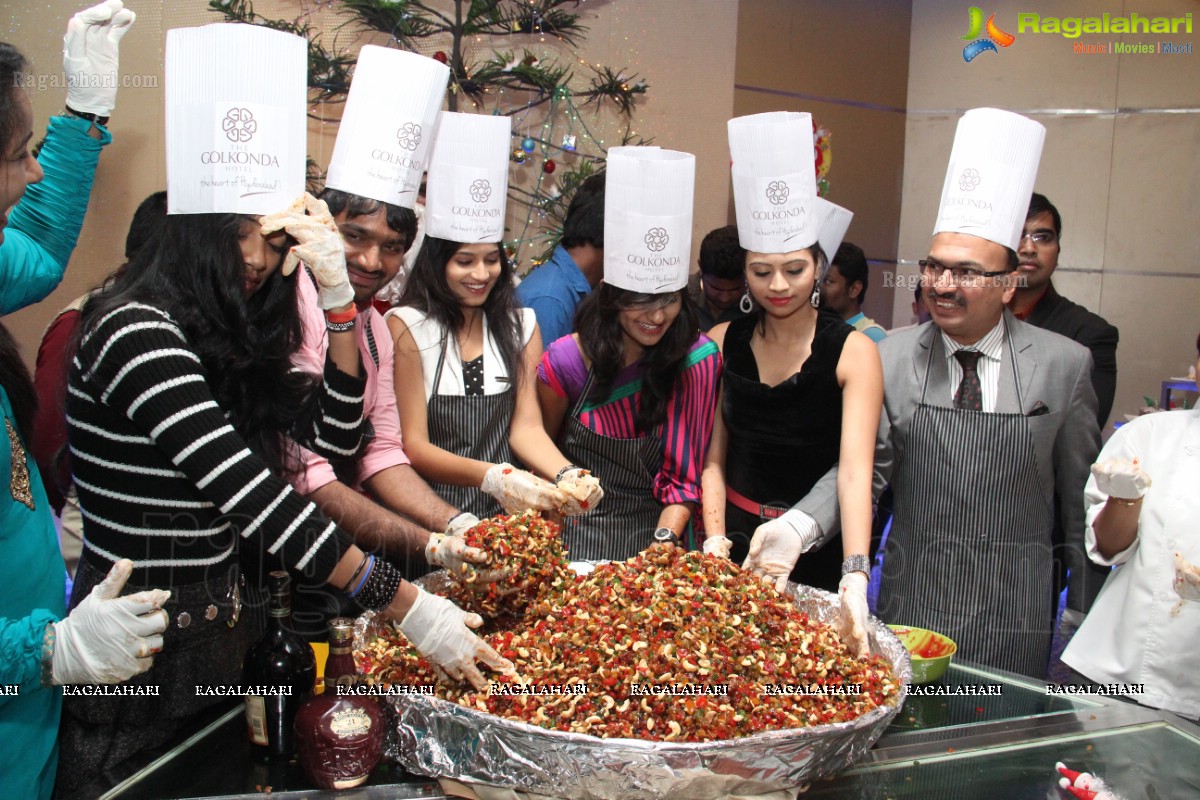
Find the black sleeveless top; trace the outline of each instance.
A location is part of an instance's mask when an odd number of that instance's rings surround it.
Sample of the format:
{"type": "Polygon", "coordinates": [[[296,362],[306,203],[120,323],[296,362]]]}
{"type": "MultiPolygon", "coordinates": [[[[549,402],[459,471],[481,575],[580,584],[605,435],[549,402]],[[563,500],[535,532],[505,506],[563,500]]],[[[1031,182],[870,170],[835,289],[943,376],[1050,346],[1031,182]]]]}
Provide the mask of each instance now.
{"type": "MultiPolygon", "coordinates": [[[[835,373],[846,339],[854,329],[832,312],[819,313],[811,353],[799,371],[772,388],[760,382],[758,366],[749,344],[757,322],[752,316],[731,322],[724,338],[724,396],[722,411],[728,436],[725,470],[727,485],[758,504],[789,508],[805,496],[825,473],[838,461],[842,420],[842,392],[835,373]]],[[[840,578],[841,545],[839,536],[822,548],[820,563],[811,552],[802,556],[792,577],[808,584],[835,589],[840,578]]],[[[727,503],[727,529],[749,536],[763,520],[727,503]]]]}

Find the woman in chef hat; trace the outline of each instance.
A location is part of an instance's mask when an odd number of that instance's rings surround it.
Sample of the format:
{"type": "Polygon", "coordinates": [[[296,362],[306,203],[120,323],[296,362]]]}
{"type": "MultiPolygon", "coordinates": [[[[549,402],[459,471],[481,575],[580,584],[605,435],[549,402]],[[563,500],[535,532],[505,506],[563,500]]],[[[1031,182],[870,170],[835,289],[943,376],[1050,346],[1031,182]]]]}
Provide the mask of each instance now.
{"type": "Polygon", "coordinates": [[[582,302],[576,317],[576,332],[550,345],[538,369],[539,394],[547,427],[571,460],[606,481],[605,505],[593,514],[564,521],[563,539],[573,558],[622,560],[634,556],[657,538],[682,537],[700,500],[700,474],[711,429],[721,360],[714,344],[700,332],[695,308],[687,292],[695,164],[694,155],[650,147],[620,147],[609,150],[606,179],[604,282],[582,302]]]}
{"type": "Polygon", "coordinates": [[[502,245],[511,133],[509,117],[443,112],[440,117],[428,174],[424,240],[397,307],[385,314],[395,342],[395,386],[406,451],[414,467],[449,504],[482,517],[530,508],[574,515],[593,509],[603,496],[598,480],[570,464],[544,431],[532,375],[543,348],[533,312],[517,305],[513,268],[502,245]],[[512,467],[516,458],[543,477],[512,467]]]}
{"type": "Polygon", "coordinates": [[[221,24],[168,31],[166,55],[168,170],[168,217],[153,247],[143,248],[131,269],[87,303],[82,312],[81,339],[68,390],[69,435],[86,539],[72,598],[79,605],[115,559],[133,560],[129,589],[153,585],[171,589],[167,629],[154,666],[133,680],[138,696],[67,698],[61,734],[60,797],[95,797],[220,700],[195,687],[239,685],[243,657],[259,633],[254,612],[243,608],[240,570],[287,569],[300,586],[327,583],[392,618],[415,646],[450,676],[484,686],[477,659],[503,670],[512,667],[469,630],[483,620],[402,581],[398,568],[363,552],[279,475],[299,463],[292,439],[328,457],[354,455],[361,436],[363,380],[354,336],[355,312],[341,239],[326,207],[309,196],[286,212],[271,214],[303,191],[306,44],[301,37],[253,26],[221,24]],[[330,335],[329,357],[321,377],[291,368],[302,335],[294,281],[307,279],[297,261],[312,271],[330,335]],[[246,73],[266,76],[261,82],[246,82],[246,73]]]}
{"type": "Polygon", "coordinates": [[[728,556],[735,539],[743,546],[752,532],[744,566],[766,575],[781,592],[789,579],[842,593],[841,631],[858,654],[866,653],[866,587],[870,569],[868,556],[872,515],[871,490],[874,442],[882,401],[882,368],[875,344],[831,314],[818,314],[820,277],[849,224],[850,213],[816,197],[810,144],[811,115],[780,112],[733,119],[728,123],[739,238],[746,253],[746,318],[717,326],[710,332],[726,359],[722,398],[704,472],[705,551],[728,556]],[[822,544],[828,533],[799,504],[835,464],[841,509],[841,541],[822,544]]]}

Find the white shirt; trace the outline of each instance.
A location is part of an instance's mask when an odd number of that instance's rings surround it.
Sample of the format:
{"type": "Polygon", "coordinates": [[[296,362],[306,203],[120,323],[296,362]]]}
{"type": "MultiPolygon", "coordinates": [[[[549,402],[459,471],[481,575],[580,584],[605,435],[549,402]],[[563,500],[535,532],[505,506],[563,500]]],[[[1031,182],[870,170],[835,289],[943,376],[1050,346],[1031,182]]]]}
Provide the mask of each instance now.
{"type": "MultiPolygon", "coordinates": [[[[425,391],[427,401],[433,393],[437,365],[447,333],[439,324],[426,317],[424,313],[412,307],[397,307],[388,310],[384,317],[396,316],[403,320],[420,350],[425,391]]],[[[483,321],[484,342],[483,355],[484,382],[483,393],[489,395],[502,393],[510,387],[509,377],[494,341],[490,335],[485,313],[483,321]]],[[[440,381],[437,394],[464,396],[465,392],[461,358],[456,338],[451,336],[448,343],[440,381]]],[[[536,317],[533,309],[523,308],[520,310],[522,325],[522,347],[529,343],[536,325],[536,317]]]]}
{"type": "Polygon", "coordinates": [[[1180,599],[1173,586],[1174,572],[1173,553],[1178,552],[1192,564],[1200,564],[1200,409],[1156,413],[1143,416],[1119,428],[1100,453],[1098,463],[1113,458],[1137,459],[1153,483],[1147,490],[1140,514],[1137,537],[1130,547],[1107,560],[1098,553],[1093,524],[1108,497],[1098,491],[1094,477],[1090,477],[1085,490],[1087,509],[1086,540],[1090,558],[1096,563],[1121,565],[1110,575],[1085,620],[1063,655],[1063,662],[1098,683],[1145,683],[1145,694],[1131,699],[1192,718],[1200,717],[1200,602],[1188,600],[1172,615],[1180,599]]]}
{"type": "Polygon", "coordinates": [[[951,402],[956,394],[963,376],[962,366],[954,355],[959,350],[979,351],[982,355],[976,365],[982,389],[982,412],[994,412],[996,405],[1000,370],[1005,334],[1004,320],[1002,316],[1000,322],[982,338],[973,344],[963,345],[954,341],[942,330],[941,335],[944,346],[951,402]]]}

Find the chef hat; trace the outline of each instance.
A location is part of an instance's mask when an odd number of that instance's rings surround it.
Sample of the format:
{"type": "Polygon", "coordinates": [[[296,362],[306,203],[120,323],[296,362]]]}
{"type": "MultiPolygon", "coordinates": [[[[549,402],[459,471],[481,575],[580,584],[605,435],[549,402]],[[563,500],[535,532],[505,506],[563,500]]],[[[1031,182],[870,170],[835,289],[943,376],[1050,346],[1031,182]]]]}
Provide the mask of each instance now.
{"type": "Polygon", "coordinates": [[[368,45],[361,48],[329,168],[326,185],[335,189],[408,208],[414,207],[425,168],[437,118],[449,79],[449,67],[433,59],[398,49],[368,45]]]}
{"type": "Polygon", "coordinates": [[[1045,138],[1045,129],[1041,124],[1014,113],[992,108],[979,108],[967,111],[959,120],[944,184],[934,233],[953,232],[975,235],[1014,250],[1018,249],[1045,138]]]}
{"type": "Polygon", "coordinates": [[[305,190],[306,154],[307,42],[298,36],[258,26],[220,23],[199,27],[172,29],[167,32],[165,65],[166,138],[168,214],[224,212],[262,214],[283,210],[305,190]]]}
{"type": "Polygon", "coordinates": [[[511,120],[508,116],[442,112],[439,116],[438,127],[430,158],[425,213],[426,235],[463,243],[488,243],[501,241],[504,233],[509,157],[511,138],[511,120]]]}
{"type": "Polygon", "coordinates": [[[729,119],[728,126],[737,227],[741,246],[748,251],[766,253],[786,253],[809,247],[818,241],[819,221],[815,212],[816,184],[812,140],[813,128],[810,114],[797,112],[771,112],[729,119]]]}
{"type": "Polygon", "coordinates": [[[827,259],[828,263],[832,264],[834,257],[844,238],[853,217],[853,212],[819,197],[815,197],[814,204],[819,226],[818,241],[827,259]]]}
{"type": "Polygon", "coordinates": [[[680,289],[687,285],[690,260],[695,170],[695,158],[692,154],[646,146],[612,147],[608,152],[606,171],[604,234],[604,282],[620,288],[641,293],[665,293],[680,289]]]}

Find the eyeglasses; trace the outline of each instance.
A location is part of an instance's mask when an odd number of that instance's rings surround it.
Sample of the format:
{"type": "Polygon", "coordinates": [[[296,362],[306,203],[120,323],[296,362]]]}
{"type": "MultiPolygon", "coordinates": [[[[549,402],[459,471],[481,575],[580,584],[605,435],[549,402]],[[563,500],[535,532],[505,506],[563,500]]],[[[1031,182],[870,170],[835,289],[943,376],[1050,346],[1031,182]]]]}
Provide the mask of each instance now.
{"type": "Polygon", "coordinates": [[[1054,231],[1048,230],[1039,230],[1023,234],[1021,238],[1022,244],[1027,238],[1037,245],[1053,245],[1057,240],[1057,235],[1054,231]]]}
{"type": "Polygon", "coordinates": [[[660,294],[638,293],[631,295],[617,303],[617,307],[621,310],[626,311],[649,312],[667,307],[681,300],[681,294],[677,291],[667,294],[660,294]]]}
{"type": "Polygon", "coordinates": [[[932,259],[918,260],[923,276],[932,281],[938,280],[944,272],[949,272],[958,286],[970,288],[980,285],[984,280],[1009,274],[1010,270],[996,271],[984,271],[961,267],[944,265],[932,259]]]}

